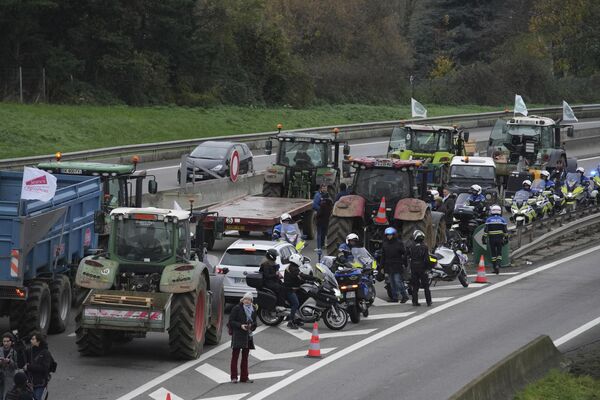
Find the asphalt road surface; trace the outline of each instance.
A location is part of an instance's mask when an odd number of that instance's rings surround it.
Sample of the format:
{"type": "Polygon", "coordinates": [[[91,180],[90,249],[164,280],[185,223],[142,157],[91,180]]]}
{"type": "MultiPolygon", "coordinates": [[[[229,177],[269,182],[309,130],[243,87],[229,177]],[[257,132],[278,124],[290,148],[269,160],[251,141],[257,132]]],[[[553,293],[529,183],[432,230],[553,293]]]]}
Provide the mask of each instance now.
{"type": "MultiPolygon", "coordinates": [[[[146,339],[136,339],[131,343],[115,346],[109,355],[99,358],[79,356],[76,349],[73,322],[64,334],[49,336],[50,348],[59,363],[58,371],[50,384],[51,398],[70,399],[146,399],[165,400],[169,393],[172,400],[295,399],[307,397],[333,399],[445,399],[502,358],[543,333],[563,342],[559,349],[569,350],[596,340],[600,332],[597,323],[600,319],[597,262],[600,250],[598,246],[555,261],[532,265],[522,269],[505,269],[499,276],[488,275],[489,284],[472,284],[465,290],[456,281],[441,284],[433,290],[434,305],[430,308],[388,303],[383,287],[378,283],[378,298],[370,317],[355,325],[349,322],[344,331],[332,332],[319,323],[322,359],[305,358],[311,334],[310,326],[295,332],[284,328],[259,326],[255,340],[258,349],[250,353],[250,369],[254,384],[229,384],[228,373],[230,356],[229,337],[225,331],[220,346],[206,346],[204,354],[198,360],[183,362],[172,360],[168,352],[168,335],[151,333],[146,339]],[[581,326],[595,320],[591,328],[565,341],[563,337],[581,326]]],[[[218,255],[233,239],[219,241],[213,254],[218,255]]]]}

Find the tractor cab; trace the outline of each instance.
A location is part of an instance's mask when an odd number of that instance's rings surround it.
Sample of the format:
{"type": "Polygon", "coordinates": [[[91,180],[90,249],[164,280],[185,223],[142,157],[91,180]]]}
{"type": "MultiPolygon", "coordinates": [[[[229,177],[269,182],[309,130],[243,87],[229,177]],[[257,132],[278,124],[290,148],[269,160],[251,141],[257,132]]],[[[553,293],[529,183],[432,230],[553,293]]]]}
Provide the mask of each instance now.
{"type": "Polygon", "coordinates": [[[397,158],[403,160],[410,160],[415,159],[424,160],[434,164],[449,164],[454,155],[466,155],[465,150],[465,142],[468,141],[469,133],[455,127],[410,124],[393,128],[388,147],[388,157],[397,158]]]}
{"type": "Polygon", "coordinates": [[[277,141],[278,145],[276,162],[266,169],[263,190],[263,195],[273,197],[311,198],[314,192],[323,184],[327,185],[333,193],[337,192],[341,173],[340,152],[340,145],[343,146],[344,155],[349,155],[349,147],[347,143],[339,141],[337,136],[338,130],[334,130],[334,134],[324,134],[293,132],[279,132],[277,136],[270,138],[266,143],[266,154],[271,154],[273,150],[273,140],[277,141]]]}

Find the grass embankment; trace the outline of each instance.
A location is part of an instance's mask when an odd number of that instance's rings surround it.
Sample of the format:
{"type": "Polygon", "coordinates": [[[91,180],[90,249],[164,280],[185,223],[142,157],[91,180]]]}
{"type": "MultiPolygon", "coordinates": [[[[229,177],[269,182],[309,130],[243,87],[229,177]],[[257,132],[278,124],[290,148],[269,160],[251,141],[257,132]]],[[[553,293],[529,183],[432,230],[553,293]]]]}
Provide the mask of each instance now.
{"type": "MultiPolygon", "coordinates": [[[[140,108],[120,106],[112,107],[90,106],[28,105],[0,103],[0,140],[4,145],[0,147],[0,159],[37,155],[52,154],[57,151],[65,152],[134,144],[270,131],[275,130],[276,124],[281,122],[286,130],[322,126],[410,118],[410,106],[341,105],[312,107],[307,109],[273,108],[256,108],[226,106],[211,108],[157,107],[140,108]]],[[[428,106],[428,116],[434,116],[499,111],[502,107],[466,106],[428,106]]]]}
{"type": "Polygon", "coordinates": [[[596,400],[600,399],[600,380],[587,376],[578,376],[568,373],[554,370],[542,379],[528,386],[521,392],[515,396],[515,400],[596,400]]]}

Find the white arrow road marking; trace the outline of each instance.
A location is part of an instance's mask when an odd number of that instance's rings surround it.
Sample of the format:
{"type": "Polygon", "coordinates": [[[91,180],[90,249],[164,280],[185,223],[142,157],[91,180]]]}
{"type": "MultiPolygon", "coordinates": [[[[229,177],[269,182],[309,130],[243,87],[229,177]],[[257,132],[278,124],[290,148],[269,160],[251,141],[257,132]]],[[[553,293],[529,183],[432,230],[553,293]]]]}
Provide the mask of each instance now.
{"type": "MultiPolygon", "coordinates": [[[[320,334],[319,337],[321,339],[342,337],[349,336],[366,335],[376,330],[377,329],[365,329],[361,330],[345,331],[320,334]]],[[[285,325],[280,325],[279,328],[288,333],[296,337],[301,340],[310,340],[312,336],[312,333],[300,328],[296,330],[287,328],[285,325]]]]}
{"type": "Polygon", "coordinates": [[[171,400],[183,400],[182,398],[169,391],[162,387],[150,394],[148,395],[152,398],[156,400],[166,400],[168,394],[170,394],[170,396],[171,400]]]}
{"type": "Polygon", "coordinates": [[[245,393],[237,394],[222,396],[207,398],[201,398],[195,400],[239,400],[251,393],[249,392],[250,393],[245,393]]]}
{"type": "Polygon", "coordinates": [[[367,317],[363,317],[363,319],[370,320],[375,320],[393,318],[403,318],[411,315],[415,313],[414,311],[412,312],[394,313],[384,314],[380,314],[370,315],[367,317]]]}
{"type": "Polygon", "coordinates": [[[466,288],[459,284],[460,285],[445,285],[441,286],[431,287],[430,290],[434,291],[438,290],[455,289],[465,289],[478,288],[486,286],[490,285],[489,284],[477,283],[470,283],[468,287],[466,287],[466,288]]]}
{"type": "MultiPolygon", "coordinates": [[[[388,306],[392,306],[401,307],[403,303],[396,303],[388,302],[379,298],[376,298],[373,304],[377,307],[388,306]]],[[[444,302],[449,300],[453,298],[454,297],[435,297],[437,298],[432,298],[432,302],[444,302]]],[[[409,301],[406,305],[406,306],[410,306],[410,302],[409,301]]]]}
{"type": "MultiPolygon", "coordinates": [[[[301,351],[282,353],[276,354],[272,353],[265,349],[255,345],[255,349],[250,352],[250,355],[256,358],[261,361],[273,360],[300,357],[306,356],[308,350],[301,351]]],[[[323,355],[336,349],[336,348],[324,348],[319,350],[323,355]]]]}
{"type": "MultiPolygon", "coordinates": [[[[224,371],[221,370],[211,365],[211,364],[206,363],[196,368],[196,371],[204,375],[215,382],[220,384],[230,382],[230,375],[224,371]]],[[[281,371],[276,371],[260,373],[250,374],[248,379],[265,379],[284,376],[293,370],[279,370],[281,371]]]]}

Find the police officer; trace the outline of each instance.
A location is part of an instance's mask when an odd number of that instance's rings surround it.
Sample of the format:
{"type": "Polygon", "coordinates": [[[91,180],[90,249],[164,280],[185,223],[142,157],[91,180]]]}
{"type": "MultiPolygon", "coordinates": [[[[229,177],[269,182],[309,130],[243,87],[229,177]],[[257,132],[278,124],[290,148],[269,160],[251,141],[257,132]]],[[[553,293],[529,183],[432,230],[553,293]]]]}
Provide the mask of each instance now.
{"type": "Polygon", "coordinates": [[[400,303],[406,303],[409,299],[403,278],[403,273],[406,266],[406,251],[402,241],[398,238],[396,228],[389,227],[384,230],[385,237],[382,244],[381,263],[385,271],[389,276],[392,295],[391,302],[399,302],[398,294],[401,295],[400,303]]]}
{"type": "Polygon", "coordinates": [[[479,214],[483,213],[485,209],[485,197],[482,193],[482,189],[480,185],[475,184],[471,186],[469,191],[470,195],[468,199],[468,204],[474,207],[475,211],[479,214]]]}
{"type": "Polygon", "coordinates": [[[530,193],[531,193],[531,189],[532,183],[530,180],[524,180],[522,183],[522,190],[526,191],[530,193]]]}
{"type": "Polygon", "coordinates": [[[501,215],[501,207],[498,205],[493,205],[490,209],[490,217],[488,217],[485,223],[484,234],[482,239],[484,244],[487,244],[491,255],[491,260],[493,265],[493,269],[496,274],[499,274],[499,269],[502,259],[502,249],[505,243],[506,244],[508,239],[507,222],[501,215]]]}
{"type": "Polygon", "coordinates": [[[429,250],[425,242],[425,234],[419,230],[415,230],[413,236],[414,244],[408,249],[408,254],[410,261],[412,293],[412,306],[420,306],[418,299],[418,292],[420,286],[424,288],[426,301],[428,306],[431,306],[432,302],[429,286],[428,270],[431,269],[431,263],[429,257],[429,250]]]}
{"type": "Polygon", "coordinates": [[[541,178],[544,182],[545,190],[548,190],[554,192],[555,186],[555,182],[551,180],[550,179],[550,174],[547,170],[543,170],[539,173],[541,178]]]}
{"type": "Polygon", "coordinates": [[[589,177],[588,179],[585,175],[585,169],[582,167],[578,167],[576,170],[576,172],[580,174],[580,182],[579,182],[582,187],[586,187],[589,186],[590,182],[589,177]]]}
{"type": "Polygon", "coordinates": [[[352,248],[357,247],[362,247],[359,236],[355,233],[351,233],[347,235],[345,243],[339,244],[338,249],[339,253],[338,258],[342,263],[351,263],[354,261],[354,257],[352,254],[352,248]]]}
{"type": "Polygon", "coordinates": [[[266,250],[265,259],[261,264],[259,270],[263,276],[263,285],[274,292],[277,295],[279,307],[285,305],[281,288],[281,280],[279,272],[280,265],[276,263],[277,258],[279,254],[277,250],[273,248],[266,250]]]}
{"type": "Polygon", "coordinates": [[[281,238],[283,229],[288,225],[294,223],[293,219],[291,215],[287,213],[285,213],[280,216],[280,224],[278,224],[274,227],[272,235],[272,240],[275,241],[280,239],[281,238]]]}

